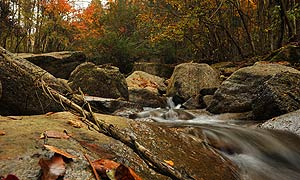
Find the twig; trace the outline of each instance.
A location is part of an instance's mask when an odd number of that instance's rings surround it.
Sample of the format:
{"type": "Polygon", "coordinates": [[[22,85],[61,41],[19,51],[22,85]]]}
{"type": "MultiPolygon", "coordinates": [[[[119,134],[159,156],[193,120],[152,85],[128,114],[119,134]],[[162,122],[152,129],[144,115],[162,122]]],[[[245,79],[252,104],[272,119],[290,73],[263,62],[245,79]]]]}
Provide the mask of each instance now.
{"type": "Polygon", "coordinates": [[[84,156],[87,160],[89,163],[91,167],[93,172],[96,179],[96,180],[100,180],[99,176],[94,166],[89,158],[87,154],[84,154],[84,156]]]}

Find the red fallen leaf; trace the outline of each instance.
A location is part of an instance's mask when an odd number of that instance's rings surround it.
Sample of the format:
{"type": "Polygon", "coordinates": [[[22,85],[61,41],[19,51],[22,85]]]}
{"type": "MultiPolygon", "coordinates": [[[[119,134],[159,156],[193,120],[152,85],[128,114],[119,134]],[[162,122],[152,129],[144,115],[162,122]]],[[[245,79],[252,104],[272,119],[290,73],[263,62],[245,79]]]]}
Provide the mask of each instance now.
{"type": "Polygon", "coordinates": [[[45,132],[41,134],[40,138],[43,139],[46,137],[49,138],[54,138],[63,139],[67,139],[71,136],[69,136],[65,133],[63,132],[48,130],[50,131],[45,131],[45,132]]]}
{"type": "Polygon", "coordinates": [[[20,179],[16,176],[11,174],[8,174],[6,178],[2,179],[3,180],[18,180],[20,179]]]}
{"type": "Polygon", "coordinates": [[[44,145],[44,147],[51,151],[56,153],[60,155],[70,159],[74,158],[78,158],[77,157],[66,152],[60,149],[53,146],[48,145],[44,145]]]}
{"type": "Polygon", "coordinates": [[[66,171],[65,167],[65,163],[61,155],[56,154],[49,160],[41,159],[39,160],[39,164],[41,167],[42,171],[42,175],[41,180],[55,180],[59,177],[64,175],[66,171]]]}
{"type": "Polygon", "coordinates": [[[127,167],[122,164],[120,164],[117,168],[115,172],[115,179],[118,180],[142,180],[132,169],[127,167]]]}
{"type": "Polygon", "coordinates": [[[99,174],[102,178],[108,178],[107,173],[107,172],[111,172],[115,171],[115,172],[111,174],[114,175],[116,180],[142,180],[132,169],[127,167],[122,164],[120,164],[111,160],[105,159],[100,159],[93,162],[93,165],[99,174]]]}

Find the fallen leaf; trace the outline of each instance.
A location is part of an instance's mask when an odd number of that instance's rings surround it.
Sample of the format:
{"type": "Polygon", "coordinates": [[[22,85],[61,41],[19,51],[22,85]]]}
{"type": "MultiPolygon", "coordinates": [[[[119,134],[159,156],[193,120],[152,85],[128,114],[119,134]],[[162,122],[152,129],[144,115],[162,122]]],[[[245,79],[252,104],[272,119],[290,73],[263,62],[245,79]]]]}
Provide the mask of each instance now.
{"type": "Polygon", "coordinates": [[[67,139],[71,136],[69,136],[64,132],[55,131],[49,130],[50,131],[46,131],[41,134],[40,138],[43,139],[47,137],[48,138],[54,138],[63,139],[67,139]]]}
{"type": "Polygon", "coordinates": [[[142,180],[132,169],[127,167],[122,164],[120,164],[115,171],[115,179],[118,180],[142,180]]]}
{"type": "Polygon", "coordinates": [[[56,153],[60,155],[70,159],[77,158],[77,157],[66,152],[60,149],[53,146],[48,145],[44,145],[44,147],[51,151],[56,153]]]}
{"type": "Polygon", "coordinates": [[[83,123],[82,125],[81,121],[73,120],[69,120],[68,123],[69,124],[74,127],[77,128],[82,128],[83,127],[83,123]]]}
{"type": "Polygon", "coordinates": [[[50,160],[40,159],[39,162],[40,167],[41,165],[42,172],[42,176],[41,180],[55,180],[59,177],[64,176],[64,175],[66,171],[65,167],[65,163],[63,160],[62,156],[58,154],[55,154],[50,160]]]}
{"type": "Polygon", "coordinates": [[[93,165],[99,174],[102,178],[108,178],[118,180],[141,180],[141,179],[132,169],[125,166],[114,161],[106,159],[100,159],[93,162],[93,165]]]}
{"type": "Polygon", "coordinates": [[[2,130],[0,130],[0,135],[2,136],[6,134],[6,132],[2,130]]]}
{"type": "Polygon", "coordinates": [[[165,161],[168,165],[173,166],[174,166],[174,162],[171,160],[164,160],[164,163],[165,161]]]}

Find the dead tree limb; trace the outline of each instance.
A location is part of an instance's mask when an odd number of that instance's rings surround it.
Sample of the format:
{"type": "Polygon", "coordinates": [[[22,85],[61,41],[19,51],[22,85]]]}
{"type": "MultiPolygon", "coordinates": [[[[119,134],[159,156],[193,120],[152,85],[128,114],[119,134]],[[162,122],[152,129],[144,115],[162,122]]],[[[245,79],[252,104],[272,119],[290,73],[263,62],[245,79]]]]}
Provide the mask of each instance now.
{"type": "Polygon", "coordinates": [[[186,173],[179,172],[178,170],[164,162],[160,160],[155,156],[147,149],[135,140],[135,138],[121,131],[116,127],[101,120],[95,118],[95,117],[89,107],[89,111],[85,110],[74,102],[62,95],[57,91],[47,86],[47,84],[41,81],[42,87],[48,91],[46,92],[52,95],[48,97],[53,97],[58,102],[62,103],[63,105],[68,107],[85,118],[85,122],[92,128],[98,132],[102,133],[119,141],[123,143],[133,150],[138,156],[144,160],[146,164],[157,172],[164,175],[176,180],[191,180],[195,179],[186,173]]]}

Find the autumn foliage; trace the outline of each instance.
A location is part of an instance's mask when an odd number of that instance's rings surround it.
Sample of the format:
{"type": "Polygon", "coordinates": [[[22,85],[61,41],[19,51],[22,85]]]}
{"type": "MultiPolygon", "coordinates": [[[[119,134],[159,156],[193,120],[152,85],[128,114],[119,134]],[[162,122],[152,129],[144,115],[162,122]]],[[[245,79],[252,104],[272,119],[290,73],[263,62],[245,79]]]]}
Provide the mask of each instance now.
{"type": "Polygon", "coordinates": [[[289,42],[298,40],[300,20],[299,2],[294,0],[269,1],[253,0],[191,0],[187,1],[177,0],[112,0],[108,1],[92,0],[86,8],[78,8],[75,0],[26,0],[14,1],[0,0],[1,11],[0,26],[0,44],[14,52],[43,52],[67,50],[83,50],[97,63],[111,63],[120,67],[125,72],[130,68],[132,63],[139,60],[150,61],[154,59],[167,63],[174,63],[193,60],[197,62],[213,62],[225,60],[238,60],[246,57],[265,54],[289,42]]]}

